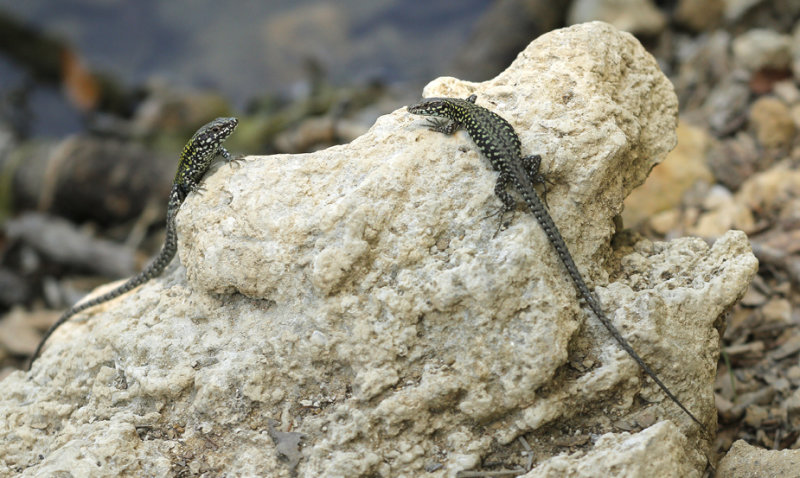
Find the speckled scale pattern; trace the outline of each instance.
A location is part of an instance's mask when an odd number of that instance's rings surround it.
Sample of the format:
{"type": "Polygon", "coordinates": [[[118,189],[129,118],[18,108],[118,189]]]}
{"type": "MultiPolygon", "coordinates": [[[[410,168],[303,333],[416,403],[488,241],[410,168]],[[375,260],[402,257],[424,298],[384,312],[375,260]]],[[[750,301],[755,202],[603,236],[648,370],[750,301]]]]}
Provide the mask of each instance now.
{"type": "Polygon", "coordinates": [[[170,193],[167,206],[166,239],[158,255],[138,274],[128,280],[122,285],[107,293],[93,299],[71,307],[52,325],[41,340],[30,360],[28,370],[40,354],[47,340],[57,328],[74,315],[82,311],[113,299],[160,275],[171,261],[177,252],[177,236],[175,220],[179,209],[189,192],[197,189],[200,181],[209,168],[214,158],[219,155],[229,160],[231,154],[221,145],[233,132],[239,122],[236,118],[217,118],[199,129],[187,143],[183,149],[174,181],[170,193]]]}
{"type": "Polygon", "coordinates": [[[620,346],[679,408],[687,414],[709,436],[707,429],[677,398],[635,351],[608,318],[602,309],[598,300],[586,284],[575,263],[564,240],[533,185],[545,181],[538,172],[540,160],[538,155],[522,157],[520,140],[514,128],[501,116],[476,104],[476,94],[465,99],[453,98],[427,98],[407,108],[410,113],[436,118],[429,121],[430,130],[451,135],[460,128],[465,129],[495,170],[500,173],[495,186],[495,193],[508,211],[515,209],[515,201],[505,188],[511,183],[521,195],[541,226],[583,299],[620,346]]]}
{"type": "Polygon", "coordinates": [[[450,98],[430,98],[408,109],[411,113],[446,118],[450,121],[446,131],[436,130],[445,133],[452,133],[461,127],[465,129],[490,162],[495,170],[501,171],[505,158],[521,157],[521,143],[517,134],[511,125],[504,119],[495,113],[475,104],[476,94],[466,99],[450,98]]]}
{"type": "Polygon", "coordinates": [[[222,144],[238,125],[238,119],[231,117],[214,119],[199,129],[186,144],[183,149],[174,181],[174,184],[179,186],[183,193],[187,194],[198,185],[200,180],[210,166],[214,158],[219,154],[228,160],[230,156],[222,144]]]}

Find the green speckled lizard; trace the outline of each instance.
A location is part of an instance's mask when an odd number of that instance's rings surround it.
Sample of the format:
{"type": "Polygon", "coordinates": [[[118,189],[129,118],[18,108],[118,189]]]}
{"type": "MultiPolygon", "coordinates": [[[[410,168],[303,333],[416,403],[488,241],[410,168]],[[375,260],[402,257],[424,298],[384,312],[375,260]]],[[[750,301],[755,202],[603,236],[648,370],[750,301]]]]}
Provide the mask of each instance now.
{"type": "Polygon", "coordinates": [[[138,274],[131,278],[122,285],[107,293],[88,301],[80,303],[67,310],[50,328],[45,334],[30,360],[28,370],[40,354],[47,340],[57,328],[77,313],[115,298],[160,275],[177,253],[176,215],[181,205],[189,193],[198,189],[201,180],[218,154],[230,161],[231,156],[222,144],[234,130],[239,122],[236,118],[217,118],[199,129],[186,144],[182,152],[167,204],[166,240],[158,255],[138,274]]]}
{"type": "Polygon", "coordinates": [[[598,300],[583,279],[560,233],[534,188],[534,184],[545,181],[538,171],[541,158],[537,155],[522,157],[520,139],[512,126],[504,119],[490,110],[475,104],[476,94],[465,99],[451,98],[425,98],[420,103],[407,107],[410,113],[437,118],[430,120],[430,130],[451,135],[460,128],[464,128],[490,162],[493,168],[500,173],[495,188],[495,193],[501,200],[506,211],[515,209],[515,201],[506,190],[507,185],[512,184],[522,196],[546,234],[582,297],[604,326],[618,343],[671,400],[707,433],[705,426],[682,404],[635,351],[604,313],[598,300]]]}

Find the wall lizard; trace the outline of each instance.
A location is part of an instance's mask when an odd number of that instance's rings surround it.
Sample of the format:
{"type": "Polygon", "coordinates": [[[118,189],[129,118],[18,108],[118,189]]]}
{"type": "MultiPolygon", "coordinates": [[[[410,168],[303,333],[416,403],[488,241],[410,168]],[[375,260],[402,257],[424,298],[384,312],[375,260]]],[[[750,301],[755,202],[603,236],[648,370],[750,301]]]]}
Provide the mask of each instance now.
{"type": "Polygon", "coordinates": [[[91,300],[73,306],[65,312],[60,317],[49,329],[39,343],[29,362],[28,371],[41,352],[47,340],[57,328],[74,315],[82,311],[118,297],[160,275],[171,261],[177,252],[176,218],[178,210],[189,193],[198,190],[202,178],[218,154],[230,162],[231,156],[222,144],[234,130],[238,123],[237,118],[218,118],[201,127],[184,146],[170,192],[167,205],[166,234],[165,242],[160,251],[142,271],[117,288],[91,300]]]}
{"type": "Polygon", "coordinates": [[[427,98],[407,108],[410,113],[431,117],[429,121],[430,130],[450,135],[461,128],[465,129],[484,155],[488,158],[494,170],[500,173],[495,186],[495,193],[503,203],[505,212],[513,210],[517,204],[506,189],[509,184],[513,185],[521,195],[541,226],[558,255],[583,299],[620,346],[678,407],[686,413],[708,435],[705,425],[686,408],[635,351],[605,314],[593,292],[589,289],[578,270],[565,242],[534,187],[534,183],[544,183],[544,178],[539,174],[540,155],[522,156],[520,139],[514,129],[506,120],[490,110],[475,104],[476,95],[472,95],[466,99],[450,98],[427,98]]]}

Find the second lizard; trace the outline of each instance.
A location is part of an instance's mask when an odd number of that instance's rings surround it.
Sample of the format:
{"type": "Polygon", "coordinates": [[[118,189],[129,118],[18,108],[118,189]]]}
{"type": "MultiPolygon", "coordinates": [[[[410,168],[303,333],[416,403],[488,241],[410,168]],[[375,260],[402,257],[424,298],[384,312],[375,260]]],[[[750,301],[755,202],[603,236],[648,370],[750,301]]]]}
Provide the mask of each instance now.
{"type": "Polygon", "coordinates": [[[160,275],[171,261],[177,251],[177,235],[175,222],[178,210],[188,194],[198,188],[201,180],[216,156],[220,155],[230,161],[230,154],[222,145],[238,125],[238,119],[232,118],[218,118],[200,128],[187,143],[182,152],[167,204],[166,237],[165,242],[160,252],[140,273],[129,279],[125,283],[109,292],[88,301],[82,302],[68,309],[50,328],[41,340],[29,362],[29,369],[40,354],[47,340],[57,328],[74,315],[82,311],[113,299],[160,275]]]}
{"type": "Polygon", "coordinates": [[[583,299],[616,341],[639,366],[659,387],[670,399],[707,433],[705,426],[686,408],[636,352],[604,313],[598,300],[583,279],[560,233],[533,185],[544,181],[538,170],[540,159],[537,155],[523,157],[519,138],[512,126],[503,118],[491,111],[474,103],[477,95],[472,95],[466,99],[452,98],[427,98],[407,108],[410,113],[437,118],[431,120],[430,130],[451,135],[460,128],[465,129],[484,155],[488,158],[493,168],[500,172],[495,188],[495,193],[503,202],[506,212],[515,209],[515,200],[506,190],[507,185],[513,185],[521,195],[543,229],[583,299]]]}

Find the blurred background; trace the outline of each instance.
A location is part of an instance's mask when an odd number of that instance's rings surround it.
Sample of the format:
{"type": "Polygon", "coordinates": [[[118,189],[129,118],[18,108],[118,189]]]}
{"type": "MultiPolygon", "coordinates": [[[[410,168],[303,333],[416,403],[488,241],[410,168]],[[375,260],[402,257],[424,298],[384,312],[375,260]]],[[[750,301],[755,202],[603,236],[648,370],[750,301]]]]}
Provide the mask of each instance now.
{"type": "Polygon", "coordinates": [[[302,153],[348,142],[366,131],[379,116],[418,99],[424,84],[444,74],[479,82],[500,73],[528,43],[547,31],[590,20],[603,20],[634,34],[655,57],[675,86],[681,106],[677,148],[626,201],[624,226],[654,240],[697,235],[711,242],[730,228],[747,232],[761,267],[744,300],[727,316],[715,393],[720,425],[717,450],[724,453],[737,438],[768,449],[800,449],[800,254],[800,2],[793,0],[477,0],[412,2],[396,0],[217,2],[213,1],[27,0],[23,2],[0,1],[0,379],[23,366],[47,328],[61,312],[98,285],[135,274],[163,244],[166,199],[182,145],[198,127],[217,116],[236,115],[241,125],[225,146],[235,154],[302,153]]]}

